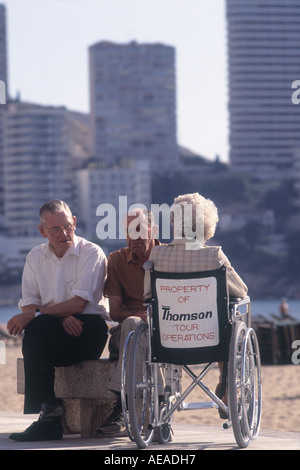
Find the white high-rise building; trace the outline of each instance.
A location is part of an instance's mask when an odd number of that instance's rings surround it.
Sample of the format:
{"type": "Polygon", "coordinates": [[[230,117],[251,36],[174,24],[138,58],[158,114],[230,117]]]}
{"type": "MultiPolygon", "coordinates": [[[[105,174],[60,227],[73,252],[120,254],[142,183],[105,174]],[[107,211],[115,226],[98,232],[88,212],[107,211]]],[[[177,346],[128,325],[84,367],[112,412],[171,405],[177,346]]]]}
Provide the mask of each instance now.
{"type": "Polygon", "coordinates": [[[261,178],[291,177],[293,170],[294,158],[300,147],[300,106],[293,105],[291,98],[293,91],[291,87],[293,82],[300,79],[299,45],[300,41],[300,0],[227,0],[229,79],[230,143],[230,161],[234,168],[247,171],[261,178]]]}
{"type": "Polygon", "coordinates": [[[0,4],[0,80],[4,82],[6,87],[6,95],[8,91],[8,85],[7,62],[7,56],[6,33],[6,8],[4,4],[0,4]]]}
{"type": "Polygon", "coordinates": [[[121,168],[117,166],[108,168],[103,167],[99,167],[95,164],[87,167],[76,172],[76,184],[78,200],[77,205],[78,214],[80,214],[79,223],[79,228],[90,238],[103,243],[118,244],[124,245],[124,236],[122,224],[119,219],[124,217],[131,205],[136,204],[145,206],[150,210],[151,200],[151,180],[150,165],[149,161],[141,161],[133,162],[127,167],[121,168]],[[97,232],[97,225],[102,220],[106,221],[108,225],[97,232]]]}
{"type": "Polygon", "coordinates": [[[6,228],[12,236],[34,235],[37,233],[38,217],[39,208],[48,200],[58,198],[66,201],[72,208],[74,199],[73,169],[76,164],[76,156],[79,160],[83,157],[84,139],[85,132],[79,130],[84,128],[84,122],[79,121],[77,126],[75,125],[76,115],[63,107],[40,106],[35,104],[15,102],[7,105],[7,110],[4,115],[4,220],[6,228]]]}
{"type": "MultiPolygon", "coordinates": [[[[0,4],[0,79],[5,85],[5,89],[6,95],[8,94],[8,88],[7,65],[7,57],[6,34],[6,8],[4,4],[0,4]]],[[[3,122],[6,105],[0,104],[0,226],[4,225],[3,224],[4,202],[4,190],[3,167],[3,122]]],[[[0,103],[3,97],[4,96],[0,96],[0,103]]],[[[7,96],[5,97],[5,101],[7,102],[7,96]]]]}
{"type": "Polygon", "coordinates": [[[130,160],[150,160],[152,172],[171,171],[178,165],[179,160],[176,133],[176,95],[175,72],[175,51],[173,47],[160,44],[138,44],[134,42],[127,44],[118,44],[102,41],[90,47],[90,100],[92,152],[94,157],[108,165],[130,160]]]}

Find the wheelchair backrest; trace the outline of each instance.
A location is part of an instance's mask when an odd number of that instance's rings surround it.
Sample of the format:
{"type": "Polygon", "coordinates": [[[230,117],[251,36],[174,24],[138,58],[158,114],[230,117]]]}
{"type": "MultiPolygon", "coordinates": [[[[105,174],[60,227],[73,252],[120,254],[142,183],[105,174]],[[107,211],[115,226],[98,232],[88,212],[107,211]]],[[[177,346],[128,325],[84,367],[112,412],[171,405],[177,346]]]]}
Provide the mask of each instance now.
{"type": "Polygon", "coordinates": [[[152,296],[151,345],[153,362],[163,362],[175,364],[197,364],[224,360],[227,349],[229,324],[228,317],[228,297],[225,266],[215,270],[189,273],[173,273],[159,272],[152,268],[150,268],[152,296]]]}

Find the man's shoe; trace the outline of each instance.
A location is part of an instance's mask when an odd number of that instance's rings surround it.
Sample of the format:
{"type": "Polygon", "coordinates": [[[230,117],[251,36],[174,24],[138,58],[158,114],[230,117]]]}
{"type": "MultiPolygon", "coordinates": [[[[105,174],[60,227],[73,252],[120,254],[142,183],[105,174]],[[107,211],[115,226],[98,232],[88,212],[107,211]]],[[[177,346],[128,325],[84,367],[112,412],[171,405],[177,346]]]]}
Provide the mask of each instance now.
{"type": "Polygon", "coordinates": [[[124,418],[122,411],[121,399],[119,398],[115,404],[113,408],[112,412],[106,420],[96,431],[99,436],[106,437],[114,435],[120,436],[127,435],[124,418]]]}
{"type": "Polygon", "coordinates": [[[20,442],[46,441],[57,440],[62,440],[63,436],[61,424],[57,420],[49,421],[43,421],[39,420],[34,422],[23,432],[16,433],[12,433],[9,437],[9,439],[20,442]]]}
{"type": "Polygon", "coordinates": [[[39,416],[39,420],[43,421],[55,418],[57,418],[61,417],[64,413],[64,407],[62,401],[63,400],[58,399],[52,402],[43,402],[39,416]]]}

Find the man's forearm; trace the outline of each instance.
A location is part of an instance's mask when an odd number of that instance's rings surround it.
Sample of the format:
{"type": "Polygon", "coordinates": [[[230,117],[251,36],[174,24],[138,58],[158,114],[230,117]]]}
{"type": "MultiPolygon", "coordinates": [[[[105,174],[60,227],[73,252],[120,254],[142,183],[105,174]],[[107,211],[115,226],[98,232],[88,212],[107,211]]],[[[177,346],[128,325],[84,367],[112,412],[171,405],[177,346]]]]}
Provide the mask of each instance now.
{"type": "Polygon", "coordinates": [[[39,307],[39,309],[42,314],[46,314],[55,316],[60,317],[66,317],[70,315],[81,313],[84,309],[88,302],[80,297],[76,296],[74,298],[59,303],[44,307],[39,307]]]}
{"type": "Polygon", "coordinates": [[[22,312],[24,313],[35,312],[37,308],[42,314],[47,314],[60,317],[63,317],[78,313],[81,313],[84,309],[87,303],[88,302],[80,297],[76,296],[71,299],[55,304],[48,306],[40,306],[37,304],[33,304],[22,307],[22,312]]]}

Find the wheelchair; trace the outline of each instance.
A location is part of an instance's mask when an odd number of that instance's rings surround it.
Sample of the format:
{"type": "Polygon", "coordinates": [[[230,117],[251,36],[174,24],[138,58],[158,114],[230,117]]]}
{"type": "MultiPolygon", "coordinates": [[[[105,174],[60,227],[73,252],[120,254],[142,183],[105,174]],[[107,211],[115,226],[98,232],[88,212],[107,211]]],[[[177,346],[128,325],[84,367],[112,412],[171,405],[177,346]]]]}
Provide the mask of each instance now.
{"type": "Polygon", "coordinates": [[[223,429],[232,428],[237,445],[241,448],[247,447],[259,434],[262,405],[261,365],[258,341],[255,332],[251,327],[251,304],[249,296],[243,299],[229,299],[225,267],[209,271],[194,273],[170,273],[154,271],[153,264],[150,260],[147,267],[150,271],[152,294],[152,298],[146,301],[147,311],[147,321],[139,325],[136,330],[128,335],[124,349],[121,388],[121,398],[126,428],[129,437],[141,450],[149,446],[153,438],[163,445],[172,440],[172,420],[175,411],[195,410],[215,407],[221,409],[226,418],[223,429]],[[221,390],[218,396],[207,387],[203,381],[204,377],[214,367],[216,362],[223,362],[221,390]],[[197,385],[201,388],[211,400],[206,402],[185,402],[188,396],[197,385]],[[182,391],[181,378],[183,372],[187,374],[191,382],[187,389],[182,391]],[[191,366],[201,364],[201,372],[196,375],[191,366]],[[228,406],[219,397],[225,395],[228,390],[228,406]]]}

